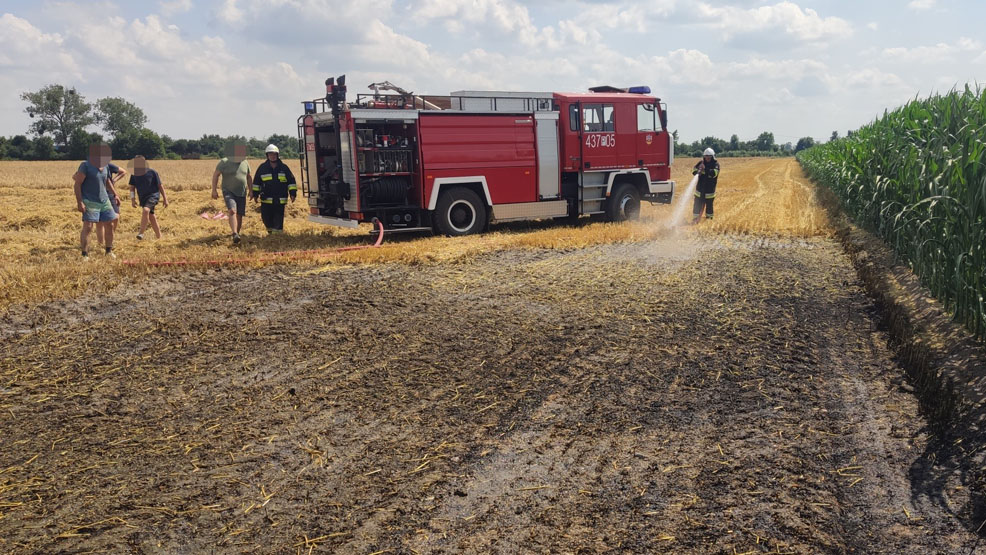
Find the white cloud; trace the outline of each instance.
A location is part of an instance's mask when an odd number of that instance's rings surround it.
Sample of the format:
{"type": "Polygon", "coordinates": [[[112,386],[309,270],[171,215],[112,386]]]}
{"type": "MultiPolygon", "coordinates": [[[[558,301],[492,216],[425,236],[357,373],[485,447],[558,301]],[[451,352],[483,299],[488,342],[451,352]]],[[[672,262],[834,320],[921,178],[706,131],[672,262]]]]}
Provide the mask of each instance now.
{"type": "Polygon", "coordinates": [[[886,48],[882,52],[883,57],[889,60],[914,64],[936,64],[942,62],[961,58],[966,59],[983,51],[983,45],[980,41],[964,37],[960,37],[954,44],[940,43],[930,46],[920,46],[911,48],[903,47],[886,48]]]}
{"type": "MultiPolygon", "coordinates": [[[[365,0],[355,1],[333,0],[224,0],[214,15],[223,31],[242,31],[249,35],[251,41],[286,49],[294,48],[297,56],[303,51],[330,46],[335,50],[351,48],[358,45],[377,23],[394,17],[395,13],[391,0],[365,0]]],[[[319,52],[320,57],[325,55],[324,49],[319,52]]]]}
{"type": "Polygon", "coordinates": [[[215,13],[216,16],[219,21],[228,25],[236,26],[243,22],[245,16],[244,12],[240,8],[237,0],[223,0],[222,4],[215,13]]]}
{"type": "Polygon", "coordinates": [[[898,75],[873,68],[865,68],[858,70],[853,70],[849,72],[842,78],[841,83],[844,87],[854,89],[870,89],[874,90],[885,89],[898,89],[905,88],[906,84],[898,75]]]}
{"type": "Polygon", "coordinates": [[[407,8],[413,20],[420,23],[435,21],[441,22],[448,33],[476,35],[493,34],[509,37],[528,48],[542,46],[556,49],[559,45],[553,27],[538,28],[534,23],[527,8],[514,0],[418,0],[407,8]]]}
{"type": "Polygon", "coordinates": [[[388,66],[409,66],[426,67],[430,65],[431,54],[427,45],[419,41],[397,33],[390,27],[378,20],[373,20],[370,24],[366,34],[360,44],[356,45],[355,51],[360,58],[370,64],[388,66]]]}
{"type": "Polygon", "coordinates": [[[0,67],[6,72],[17,70],[56,72],[62,74],[79,75],[75,58],[63,48],[64,38],[60,33],[45,33],[26,20],[5,12],[0,18],[0,67]]]}
{"type": "Polygon", "coordinates": [[[592,4],[580,6],[572,11],[578,14],[569,21],[575,21],[581,26],[593,29],[618,30],[622,33],[645,33],[654,29],[656,21],[663,19],[674,13],[676,0],[655,0],[648,2],[627,2],[592,4]]]}
{"type": "Polygon", "coordinates": [[[719,31],[726,40],[739,36],[757,35],[769,42],[777,41],[778,36],[770,37],[772,33],[796,42],[821,43],[852,36],[852,26],[844,19],[836,17],[821,17],[815,10],[808,8],[804,9],[791,2],[786,1],[773,5],[747,9],[731,6],[720,7],[702,3],[698,5],[699,12],[709,25],[719,31]]]}
{"type": "Polygon", "coordinates": [[[770,60],[760,57],[754,57],[742,62],[734,62],[726,65],[725,70],[732,79],[759,80],[782,80],[787,81],[800,79],[808,75],[824,74],[827,70],[826,65],[814,59],[802,59],[770,60]]]}
{"type": "Polygon", "coordinates": [[[142,107],[149,116],[149,126],[161,132],[177,136],[190,136],[183,129],[201,129],[203,120],[213,120],[206,126],[209,132],[244,133],[236,122],[249,112],[262,133],[282,132],[295,117],[295,103],[310,95],[311,84],[319,82],[312,74],[303,76],[285,59],[269,58],[253,61],[230,48],[221,36],[185,36],[177,25],[166,23],[156,14],[131,20],[116,16],[107,17],[96,11],[70,4],[59,4],[60,15],[70,22],[59,34],[43,33],[27,21],[11,16],[0,17],[0,51],[17,53],[17,62],[28,68],[20,78],[5,68],[0,80],[0,88],[24,87],[30,90],[51,82],[75,84],[88,99],[106,96],[122,96],[142,107]],[[68,60],[61,66],[77,68],[75,76],[63,77],[53,70],[45,71],[40,79],[36,70],[58,59],[68,60]],[[278,111],[261,110],[257,107],[268,101],[281,107],[278,111]]]}
{"type": "Polygon", "coordinates": [[[921,11],[931,9],[935,7],[937,2],[936,0],[913,0],[906,5],[909,9],[921,11]]]}
{"type": "Polygon", "coordinates": [[[689,84],[707,87],[716,87],[719,83],[719,77],[711,58],[706,54],[698,50],[688,49],[679,49],[669,53],[666,60],[670,75],[670,82],[678,84],[689,84]]]}
{"type": "Polygon", "coordinates": [[[121,95],[145,109],[155,130],[180,138],[215,132],[254,135],[290,131],[299,100],[320,96],[325,76],[347,73],[351,100],[367,83],[386,80],[421,93],[440,94],[459,89],[580,91],[591,85],[647,85],[671,106],[672,124],[686,138],[737,133],[745,140],[765,130],[827,137],[832,128],[846,129],[929,88],[973,81],[986,63],[986,39],[962,38],[980,36],[975,26],[986,11],[974,2],[965,17],[945,23],[944,2],[913,2],[911,9],[923,8],[918,17],[883,14],[869,18],[838,2],[811,10],[798,0],[314,0],[161,0],[123,5],[119,0],[50,0],[0,16],[0,92],[0,135],[23,131],[29,123],[18,120],[23,107],[16,94],[54,82],[75,86],[89,99],[121,95]],[[892,43],[898,36],[925,36],[926,44],[892,43]]]}
{"type": "Polygon", "coordinates": [[[760,102],[767,105],[776,107],[781,106],[789,106],[798,100],[798,97],[785,87],[776,88],[774,87],[762,87],[754,92],[754,98],[760,102]]]}
{"type": "Polygon", "coordinates": [[[528,31],[536,29],[526,7],[512,0],[420,0],[417,4],[408,7],[413,17],[419,20],[435,20],[456,21],[464,26],[488,23],[502,31],[509,33],[528,31]]]}
{"type": "Polygon", "coordinates": [[[181,13],[189,12],[193,6],[192,0],[173,0],[171,1],[161,1],[159,4],[162,15],[169,16],[181,13]]]}

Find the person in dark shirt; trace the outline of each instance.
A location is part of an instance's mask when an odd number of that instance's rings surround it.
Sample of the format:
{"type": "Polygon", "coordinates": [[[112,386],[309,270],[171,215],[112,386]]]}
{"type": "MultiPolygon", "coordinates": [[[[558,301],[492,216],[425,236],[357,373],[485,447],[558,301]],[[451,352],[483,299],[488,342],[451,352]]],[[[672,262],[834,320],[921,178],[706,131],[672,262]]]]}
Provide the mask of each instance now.
{"type": "Polygon", "coordinates": [[[167,196],[162,182],[157,172],[147,166],[146,159],[138,154],[133,161],[133,172],[129,181],[132,206],[136,208],[139,204],[142,209],[141,222],[137,239],[141,241],[149,223],[155,234],[156,238],[161,239],[161,231],[155,213],[155,207],[159,201],[163,203],[164,208],[168,206],[167,196]]]}
{"type": "Polygon", "coordinates": [[[267,160],[259,166],[253,180],[251,196],[254,200],[260,199],[261,205],[261,217],[269,234],[279,233],[283,231],[283,226],[285,207],[290,196],[291,203],[295,201],[297,193],[297,185],[292,172],[288,166],[279,159],[279,148],[273,144],[269,144],[265,149],[267,160]]]}

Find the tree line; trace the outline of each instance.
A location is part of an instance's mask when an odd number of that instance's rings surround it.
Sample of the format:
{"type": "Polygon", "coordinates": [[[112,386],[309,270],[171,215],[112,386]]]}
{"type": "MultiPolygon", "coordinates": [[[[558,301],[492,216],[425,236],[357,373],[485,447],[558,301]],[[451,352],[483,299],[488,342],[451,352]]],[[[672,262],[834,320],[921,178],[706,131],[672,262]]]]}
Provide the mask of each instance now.
{"type": "Polygon", "coordinates": [[[167,135],[157,133],[146,127],[147,117],[141,108],[122,98],[109,96],[89,103],[76,89],[53,83],[37,91],[23,93],[20,98],[28,104],[24,111],[33,119],[26,134],[7,137],[0,136],[0,160],[81,160],[87,158],[89,145],[95,143],[109,143],[115,159],[128,159],[139,154],[148,159],[176,159],[221,157],[227,144],[237,142],[247,145],[248,156],[262,158],[267,144],[276,144],[284,158],[298,158],[298,143],[296,137],[283,134],[274,134],[264,138],[248,138],[239,135],[223,136],[216,134],[204,134],[200,139],[173,139],[167,135]]]}
{"type": "MultiPolygon", "coordinates": [[[[802,137],[795,143],[788,142],[783,144],[777,144],[772,132],[763,132],[755,139],[751,141],[740,141],[738,135],[733,134],[728,141],[712,136],[708,136],[691,143],[679,143],[677,129],[673,133],[676,155],[698,157],[707,148],[712,147],[718,157],[779,156],[790,156],[815,145],[816,141],[811,137],[802,137]]],[[[830,140],[835,140],[839,138],[838,132],[833,130],[830,140]]]]}
{"type": "MultiPolygon", "coordinates": [[[[90,103],[75,89],[52,83],[37,91],[23,93],[20,98],[28,104],[24,111],[33,119],[26,135],[17,135],[9,138],[0,136],[0,159],[27,160],[80,160],[86,158],[89,144],[104,142],[110,145],[116,159],[128,159],[140,153],[148,159],[176,159],[222,157],[225,144],[236,141],[247,145],[248,156],[262,158],[267,144],[276,144],[285,158],[298,158],[298,140],[290,135],[274,134],[265,138],[248,138],[238,135],[224,137],[216,134],[205,134],[198,139],[175,139],[146,128],[147,117],[141,108],[123,98],[115,97],[102,98],[90,103]]],[[[678,142],[678,133],[676,129],[673,133],[676,153],[681,156],[700,156],[705,148],[712,147],[718,156],[788,156],[815,145],[813,137],[803,137],[796,143],[777,144],[772,132],[763,132],[754,140],[741,142],[735,133],[728,141],[710,135],[690,144],[678,142]]],[[[838,133],[833,131],[832,139],[838,139],[838,133]]]]}

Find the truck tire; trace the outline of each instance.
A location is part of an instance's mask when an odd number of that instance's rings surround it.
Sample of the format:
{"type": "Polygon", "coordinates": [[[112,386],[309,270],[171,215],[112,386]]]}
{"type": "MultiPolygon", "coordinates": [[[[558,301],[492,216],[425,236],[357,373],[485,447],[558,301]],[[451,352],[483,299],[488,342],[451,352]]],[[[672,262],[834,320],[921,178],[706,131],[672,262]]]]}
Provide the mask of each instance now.
{"type": "Polygon", "coordinates": [[[618,222],[630,220],[638,220],[640,212],[640,196],[639,192],[635,186],[629,183],[621,183],[616,186],[614,192],[608,201],[606,214],[609,221],[618,222]]]}
{"type": "Polygon", "coordinates": [[[480,233],[487,225],[487,211],[485,205],[474,191],[461,187],[456,187],[442,192],[439,197],[434,215],[435,227],[439,233],[449,236],[459,236],[480,233]]]}

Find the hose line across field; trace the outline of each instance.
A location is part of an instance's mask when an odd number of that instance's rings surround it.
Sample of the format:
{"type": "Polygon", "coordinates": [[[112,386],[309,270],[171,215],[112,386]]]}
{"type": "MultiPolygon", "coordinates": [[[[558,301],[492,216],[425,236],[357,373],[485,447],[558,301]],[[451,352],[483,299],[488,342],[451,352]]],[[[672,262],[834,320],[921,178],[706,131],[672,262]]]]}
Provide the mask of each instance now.
{"type": "Polygon", "coordinates": [[[192,266],[196,265],[215,266],[253,263],[280,260],[293,260],[303,258],[335,256],[345,252],[379,247],[383,243],[384,229],[382,221],[374,219],[374,223],[378,229],[378,235],[375,244],[344,247],[333,249],[313,249],[297,251],[282,251],[274,252],[261,256],[205,260],[146,261],[142,260],[124,260],[123,264],[132,266],[139,265],[152,267],[165,266],[192,266]]]}

